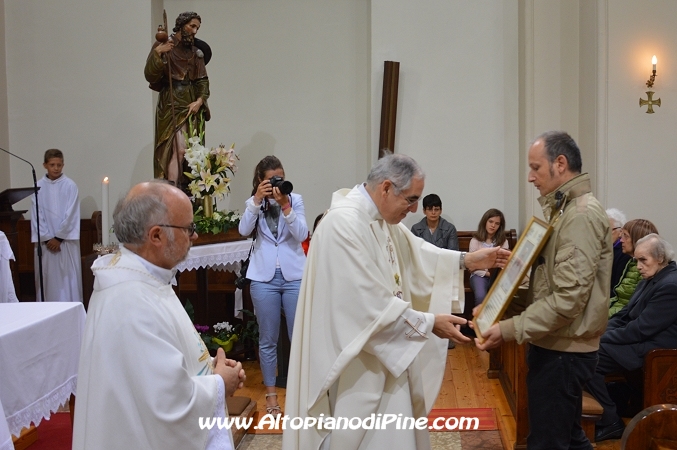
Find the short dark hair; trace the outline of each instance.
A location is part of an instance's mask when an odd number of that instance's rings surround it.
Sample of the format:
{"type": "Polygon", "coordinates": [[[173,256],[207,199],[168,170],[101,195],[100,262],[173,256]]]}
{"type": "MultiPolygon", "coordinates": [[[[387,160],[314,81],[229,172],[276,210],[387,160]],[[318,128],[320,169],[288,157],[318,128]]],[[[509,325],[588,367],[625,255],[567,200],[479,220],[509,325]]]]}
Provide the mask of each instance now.
{"type": "Polygon", "coordinates": [[[546,156],[550,164],[554,163],[555,159],[561,155],[567,159],[569,171],[580,175],[582,168],[582,162],[580,150],[573,138],[568,133],[561,131],[549,131],[540,135],[536,140],[543,140],[546,156]]]}
{"type": "Polygon", "coordinates": [[[313,232],[316,230],[319,224],[323,218],[327,211],[324,212],[319,214],[315,219],[313,227],[313,232]]]}
{"type": "Polygon", "coordinates": [[[64,158],[62,151],[58,149],[49,149],[45,151],[44,158],[44,163],[48,163],[49,160],[53,158],[60,158],[63,162],[64,158]]]}
{"type": "Polygon", "coordinates": [[[424,210],[434,208],[432,207],[437,207],[442,208],[442,203],[440,197],[436,194],[429,194],[424,197],[422,201],[422,205],[424,210]]]}
{"type": "Polygon", "coordinates": [[[188,11],[182,13],[176,18],[175,25],[173,29],[175,33],[180,31],[183,27],[185,25],[191,21],[191,20],[196,19],[201,22],[201,17],[195,12],[188,11]]]}

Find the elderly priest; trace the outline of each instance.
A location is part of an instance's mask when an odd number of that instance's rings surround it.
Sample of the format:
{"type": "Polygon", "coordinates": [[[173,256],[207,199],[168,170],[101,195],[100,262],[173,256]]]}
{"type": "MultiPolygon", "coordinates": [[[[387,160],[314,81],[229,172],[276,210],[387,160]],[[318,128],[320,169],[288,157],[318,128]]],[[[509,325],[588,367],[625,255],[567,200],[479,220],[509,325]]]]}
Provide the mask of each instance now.
{"type": "Polygon", "coordinates": [[[415,212],[424,187],[424,173],[412,158],[402,154],[385,156],[374,165],[365,184],[334,193],[331,206],[313,237],[301,287],[292,344],[286,401],[286,413],[293,420],[298,417],[318,420],[318,424],[310,429],[285,429],[283,436],[283,449],[430,449],[428,430],[397,430],[394,422],[384,430],[366,427],[334,429],[318,425],[321,420],[326,426],[333,420],[362,420],[389,414],[410,420],[420,418],[424,421],[439,391],[446,361],[447,339],[463,342],[470,341],[455,327],[467,320],[451,315],[453,302],[457,312],[462,311],[462,270],[503,265],[510,252],[498,248],[486,249],[470,254],[439,248],[413,235],[400,221],[410,212],[415,212]]]}

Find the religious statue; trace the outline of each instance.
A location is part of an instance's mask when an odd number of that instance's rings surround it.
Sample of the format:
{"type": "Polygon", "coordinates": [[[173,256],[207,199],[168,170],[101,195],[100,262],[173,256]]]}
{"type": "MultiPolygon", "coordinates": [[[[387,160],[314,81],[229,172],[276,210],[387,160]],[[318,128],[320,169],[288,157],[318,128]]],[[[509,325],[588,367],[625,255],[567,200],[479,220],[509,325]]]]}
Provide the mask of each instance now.
{"type": "Polygon", "coordinates": [[[167,38],[167,33],[158,32],[156,38],[146,62],[144,73],[151,89],[159,92],[155,123],[154,164],[154,177],[167,179],[179,187],[182,178],[186,138],[184,133],[188,133],[189,128],[199,130],[210,117],[207,101],[209,94],[209,82],[206,70],[206,65],[211,57],[211,49],[204,41],[194,38],[201,25],[201,17],[196,12],[184,12],[177,17],[172,35],[167,38]]]}

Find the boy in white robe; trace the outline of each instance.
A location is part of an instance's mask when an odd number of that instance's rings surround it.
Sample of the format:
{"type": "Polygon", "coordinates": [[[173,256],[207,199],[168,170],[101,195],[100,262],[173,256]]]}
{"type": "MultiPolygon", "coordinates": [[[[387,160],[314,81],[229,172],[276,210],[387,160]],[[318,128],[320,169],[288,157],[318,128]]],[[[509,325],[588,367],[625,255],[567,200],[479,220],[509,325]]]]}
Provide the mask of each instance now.
{"type": "Polygon", "coordinates": [[[396,430],[393,422],[384,430],[362,428],[330,430],[332,419],[370,418],[383,419],[387,413],[415,419],[427,416],[439,391],[446,360],[447,338],[459,343],[470,342],[457,328],[465,319],[450,315],[448,311],[462,312],[463,307],[462,269],[505,264],[509,251],[488,248],[480,254],[467,254],[439,248],[416,237],[400,222],[408,212],[415,212],[424,186],[424,174],[414,160],[404,155],[390,155],[379,160],[371,170],[366,184],[335,192],[330,208],[313,238],[301,286],[290,359],[285,412],[289,418],[313,418],[324,421],[323,426],[295,429],[287,426],[283,434],[283,449],[430,449],[429,430],[396,430]]]}
{"type": "Polygon", "coordinates": [[[102,257],[94,263],[95,285],[88,311],[79,366],[73,442],[73,450],[129,450],[134,449],[229,450],[234,448],[229,428],[201,428],[200,418],[226,418],[225,397],[241,387],[245,377],[240,363],[226,359],[221,348],[213,361],[172,288],[173,267],[186,257],[192,241],[196,239],[190,201],[179,189],[159,181],[136,185],[114,211],[115,230],[118,240],[124,244],[119,253],[102,257]]]}
{"type": "Polygon", "coordinates": [[[63,173],[64,161],[63,153],[58,148],[45,151],[43,166],[48,173],[36,183],[39,187],[38,196],[39,211],[36,213],[36,198],[32,197],[33,202],[31,220],[32,235],[31,242],[35,243],[34,260],[36,291],[36,300],[40,302],[41,296],[39,277],[38,245],[42,245],[42,256],[44,295],[44,301],[83,301],[80,244],[80,213],[77,185],[63,173]],[[38,213],[40,220],[40,235],[38,239],[37,220],[36,220],[38,213]]]}

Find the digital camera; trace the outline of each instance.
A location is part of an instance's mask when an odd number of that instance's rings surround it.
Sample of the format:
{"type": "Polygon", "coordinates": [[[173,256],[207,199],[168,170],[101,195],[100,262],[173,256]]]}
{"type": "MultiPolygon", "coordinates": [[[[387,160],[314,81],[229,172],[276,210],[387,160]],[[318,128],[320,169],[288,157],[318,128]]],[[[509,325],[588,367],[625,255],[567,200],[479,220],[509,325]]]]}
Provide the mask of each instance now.
{"type": "Polygon", "coordinates": [[[288,195],[292,192],[293,188],[293,184],[290,182],[285,180],[279,176],[272,176],[269,180],[272,187],[277,187],[283,195],[288,195]]]}

